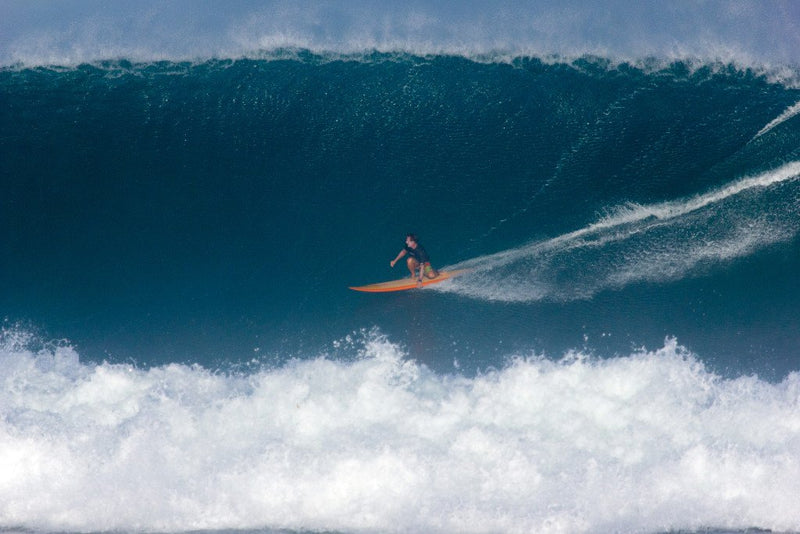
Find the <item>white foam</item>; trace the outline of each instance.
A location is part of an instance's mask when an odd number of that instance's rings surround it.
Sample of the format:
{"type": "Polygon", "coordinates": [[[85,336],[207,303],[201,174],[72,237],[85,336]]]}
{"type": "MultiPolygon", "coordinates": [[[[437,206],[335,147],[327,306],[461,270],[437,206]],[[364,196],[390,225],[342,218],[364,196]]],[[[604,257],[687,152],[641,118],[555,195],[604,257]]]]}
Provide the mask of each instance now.
{"type": "Polygon", "coordinates": [[[770,67],[774,71],[800,64],[800,40],[792,18],[781,9],[766,9],[757,3],[731,3],[716,1],[665,6],[660,3],[590,2],[575,0],[544,0],[536,3],[500,0],[484,6],[468,2],[374,2],[370,1],[296,2],[283,1],[210,3],[201,5],[190,0],[167,2],[142,0],[134,4],[81,1],[42,5],[22,0],[9,0],[0,22],[0,65],[68,65],[120,58],[144,62],[167,59],[179,61],[207,58],[236,58],[278,48],[295,48],[348,54],[371,50],[419,54],[494,55],[547,57],[553,55],[570,58],[592,55],[627,61],[653,57],[671,59],[699,58],[706,61],[770,67]]]}
{"type": "Polygon", "coordinates": [[[354,345],[352,361],[333,361],[321,357],[247,375],[232,376],[193,366],[171,365],[145,370],[124,365],[82,364],[69,346],[34,351],[8,341],[7,332],[0,358],[0,527],[65,531],[239,529],[259,528],[399,532],[650,532],[708,527],[800,530],[800,375],[793,373],[776,385],[749,376],[727,381],[713,374],[671,339],[660,350],[600,361],[575,352],[557,363],[540,357],[517,357],[501,370],[474,377],[437,375],[413,361],[396,345],[373,332],[354,345]]]}
{"type": "Polygon", "coordinates": [[[608,214],[583,228],[553,238],[532,242],[520,247],[468,260],[451,267],[470,270],[471,274],[435,288],[481,299],[507,301],[568,300],[590,298],[599,292],[645,281],[665,282],[696,274],[702,269],[746,256],[775,243],[791,239],[800,229],[795,195],[783,188],[797,187],[800,170],[800,162],[794,161],[773,170],[739,179],[725,186],[693,197],[649,205],[631,204],[608,210],[608,214]]]}
{"type": "Polygon", "coordinates": [[[789,107],[775,119],[771,121],[754,136],[753,140],[754,140],[762,136],[781,124],[800,114],[800,102],[798,102],[789,107]]]}

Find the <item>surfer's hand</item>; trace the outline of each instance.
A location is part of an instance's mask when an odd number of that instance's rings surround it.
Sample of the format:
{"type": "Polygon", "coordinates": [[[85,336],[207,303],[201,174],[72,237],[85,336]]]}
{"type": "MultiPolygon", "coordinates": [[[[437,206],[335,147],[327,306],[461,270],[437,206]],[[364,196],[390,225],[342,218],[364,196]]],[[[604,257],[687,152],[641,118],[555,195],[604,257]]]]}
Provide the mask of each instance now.
{"type": "Polygon", "coordinates": [[[395,260],[391,260],[393,261],[390,261],[390,264],[392,268],[393,268],[395,264],[395,260]]]}

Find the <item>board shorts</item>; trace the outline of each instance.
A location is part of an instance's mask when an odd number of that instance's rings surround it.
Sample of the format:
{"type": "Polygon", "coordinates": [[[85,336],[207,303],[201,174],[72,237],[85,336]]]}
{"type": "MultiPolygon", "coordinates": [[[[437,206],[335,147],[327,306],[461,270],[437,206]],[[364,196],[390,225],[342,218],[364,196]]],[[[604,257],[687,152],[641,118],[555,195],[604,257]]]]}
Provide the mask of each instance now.
{"type": "Polygon", "coordinates": [[[423,265],[423,272],[425,275],[432,274],[434,273],[433,269],[430,263],[431,262],[425,262],[423,265]]]}

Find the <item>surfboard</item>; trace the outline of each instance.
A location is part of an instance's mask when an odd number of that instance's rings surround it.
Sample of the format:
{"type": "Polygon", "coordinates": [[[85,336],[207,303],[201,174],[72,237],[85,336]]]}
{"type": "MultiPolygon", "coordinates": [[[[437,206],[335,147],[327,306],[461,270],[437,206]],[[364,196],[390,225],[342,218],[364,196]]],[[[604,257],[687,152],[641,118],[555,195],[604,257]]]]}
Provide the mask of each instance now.
{"type": "MultiPolygon", "coordinates": [[[[350,287],[348,288],[356,291],[377,293],[386,292],[391,292],[408,290],[417,288],[418,284],[416,280],[409,277],[403,279],[371,284],[363,286],[350,287]]],[[[425,278],[422,283],[423,286],[426,286],[442,282],[465,273],[467,270],[456,270],[454,271],[439,271],[439,276],[432,279],[425,278]]]]}

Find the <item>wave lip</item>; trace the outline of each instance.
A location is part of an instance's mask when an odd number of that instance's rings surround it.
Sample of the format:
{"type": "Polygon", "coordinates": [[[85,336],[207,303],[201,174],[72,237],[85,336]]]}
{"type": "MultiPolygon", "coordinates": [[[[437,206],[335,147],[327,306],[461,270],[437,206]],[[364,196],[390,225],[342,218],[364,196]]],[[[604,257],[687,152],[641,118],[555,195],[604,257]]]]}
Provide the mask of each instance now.
{"type": "Polygon", "coordinates": [[[253,6],[250,2],[228,2],[224,8],[183,0],[167,3],[146,0],[133,6],[80,1],[48,6],[12,1],[0,24],[0,65],[69,65],[113,59],[137,61],[179,61],[215,58],[236,58],[282,48],[300,48],[318,52],[353,53],[368,50],[422,54],[451,54],[472,57],[484,55],[581,57],[587,54],[616,58],[622,61],[652,57],[674,59],[697,58],[745,65],[800,66],[800,40],[793,23],[798,16],[794,3],[772,2],[767,10],[760,4],[713,2],[664,7],[657,3],[602,2],[598,4],[575,1],[516,2],[512,0],[496,2],[489,8],[468,2],[391,4],[367,1],[312,3],[272,1],[253,6]]]}
{"type": "Polygon", "coordinates": [[[143,370],[124,365],[85,365],[69,346],[33,351],[6,343],[0,355],[0,411],[0,526],[63,531],[183,531],[205,529],[271,529],[408,532],[587,532],[765,528],[781,531],[800,530],[800,516],[795,497],[800,491],[800,411],[800,375],[793,373],[776,385],[749,376],[726,381],[715,375],[671,339],[660,349],[602,361],[572,352],[558,362],[536,357],[516,357],[505,368],[473,377],[436,374],[409,359],[400,348],[374,331],[340,349],[352,355],[347,362],[318,357],[244,375],[213,373],[198,366],[172,365],[143,370]]]}

